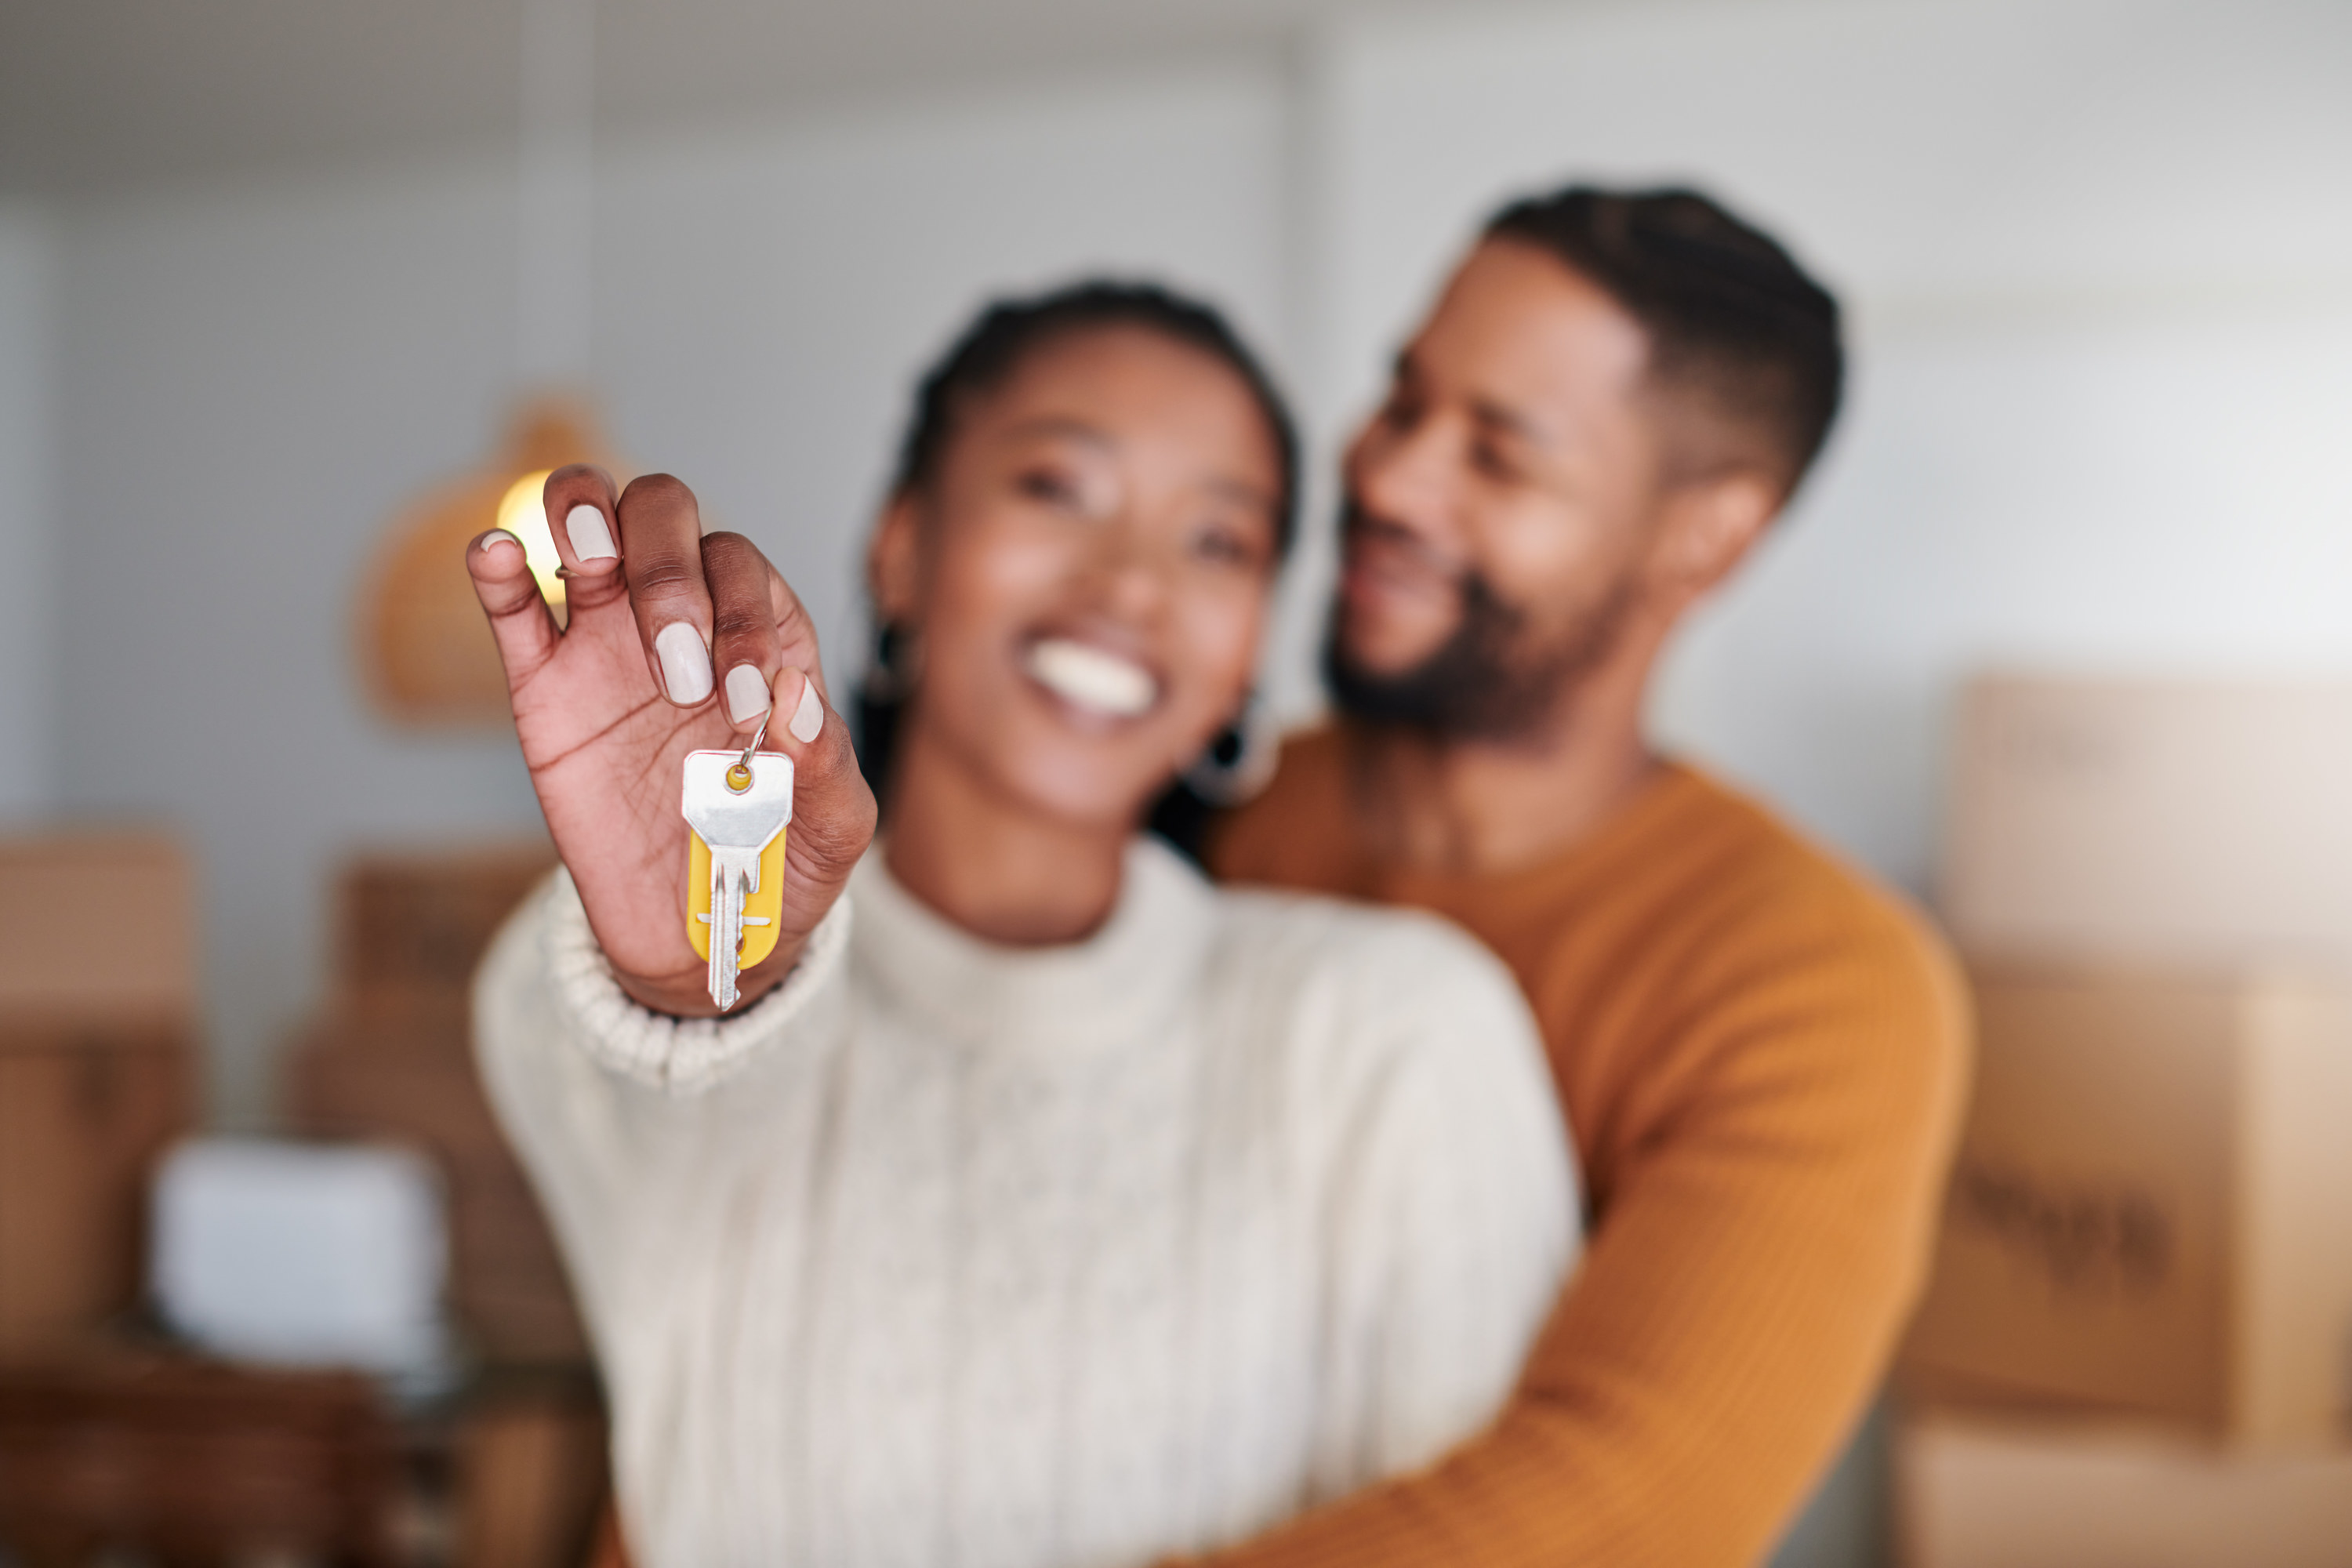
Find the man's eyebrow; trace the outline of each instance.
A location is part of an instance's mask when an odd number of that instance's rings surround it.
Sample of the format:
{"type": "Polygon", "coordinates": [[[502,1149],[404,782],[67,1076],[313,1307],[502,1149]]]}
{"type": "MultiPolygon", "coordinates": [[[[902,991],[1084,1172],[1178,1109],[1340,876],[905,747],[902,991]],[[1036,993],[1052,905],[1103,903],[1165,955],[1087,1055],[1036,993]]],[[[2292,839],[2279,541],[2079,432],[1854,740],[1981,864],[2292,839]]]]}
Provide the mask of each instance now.
{"type": "Polygon", "coordinates": [[[1075,439],[1097,447],[1108,447],[1116,445],[1109,435],[1098,427],[1075,416],[1048,415],[1031,418],[1010,427],[1007,433],[1014,437],[1048,436],[1075,439]]]}
{"type": "MultiPolygon", "coordinates": [[[[1517,409],[1492,398],[1474,396],[1470,401],[1471,416],[1480,426],[1501,432],[1538,448],[1549,448],[1558,445],[1551,434],[1517,409]]],[[[1393,358],[1391,374],[1397,382],[1410,384],[1420,380],[1420,371],[1410,348],[1400,350],[1393,358]]]]}

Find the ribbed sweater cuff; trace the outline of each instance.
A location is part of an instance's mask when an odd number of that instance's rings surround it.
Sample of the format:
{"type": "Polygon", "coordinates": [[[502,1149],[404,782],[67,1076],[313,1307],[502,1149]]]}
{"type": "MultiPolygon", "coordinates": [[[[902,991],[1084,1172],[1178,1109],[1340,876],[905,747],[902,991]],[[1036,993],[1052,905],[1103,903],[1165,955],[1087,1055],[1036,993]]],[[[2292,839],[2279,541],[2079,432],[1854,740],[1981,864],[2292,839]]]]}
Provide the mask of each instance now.
{"type": "Polygon", "coordinates": [[[851,900],[845,891],[812,934],[786,981],[755,1004],[724,1018],[678,1019],[644,1008],[622,989],[595,938],[569,871],[558,870],[544,892],[546,956],[557,1008],[585,1052],[603,1067],[646,1085],[684,1097],[720,1084],[781,1042],[815,998],[831,986],[844,962],[851,923],[851,900]]]}

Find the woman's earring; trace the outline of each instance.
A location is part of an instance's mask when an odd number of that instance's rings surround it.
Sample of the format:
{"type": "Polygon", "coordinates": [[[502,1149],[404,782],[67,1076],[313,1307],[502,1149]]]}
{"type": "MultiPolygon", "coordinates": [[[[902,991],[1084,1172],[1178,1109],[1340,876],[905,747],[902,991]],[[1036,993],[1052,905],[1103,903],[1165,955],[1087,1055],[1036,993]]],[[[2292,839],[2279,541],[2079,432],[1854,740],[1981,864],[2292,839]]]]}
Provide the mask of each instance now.
{"type": "Polygon", "coordinates": [[[1224,808],[1237,805],[1255,796],[1271,778],[1276,758],[1276,740],[1255,691],[1247,697],[1241,713],[1212,740],[1208,747],[1181,775],[1181,781],[1193,794],[1211,805],[1224,808]]]}
{"type": "Polygon", "coordinates": [[[856,691],[854,733],[859,764],[877,799],[884,798],[902,709],[912,689],[908,639],[896,626],[884,622],[877,624],[872,654],[856,691]]]}
{"type": "Polygon", "coordinates": [[[876,626],[873,648],[862,686],[862,694],[871,700],[897,701],[904,699],[911,684],[909,642],[908,635],[894,622],[880,622],[876,626]]]}

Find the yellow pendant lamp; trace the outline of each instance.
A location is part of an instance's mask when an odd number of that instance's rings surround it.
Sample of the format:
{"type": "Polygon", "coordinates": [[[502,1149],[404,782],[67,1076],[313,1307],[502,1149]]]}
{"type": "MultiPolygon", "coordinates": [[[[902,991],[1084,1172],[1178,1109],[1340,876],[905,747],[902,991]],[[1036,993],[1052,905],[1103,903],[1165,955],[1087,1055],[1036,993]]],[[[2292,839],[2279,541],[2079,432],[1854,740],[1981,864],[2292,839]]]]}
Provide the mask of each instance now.
{"type": "Polygon", "coordinates": [[[383,715],[404,724],[423,727],[498,726],[509,715],[504,674],[464,563],[464,550],[472,537],[497,526],[520,537],[542,592],[561,622],[564,612],[563,582],[556,575],[559,560],[546,521],[541,495],[547,474],[568,462],[593,462],[618,472],[581,400],[541,395],[520,405],[496,458],[484,468],[427,493],[395,518],[385,550],[364,583],[360,657],[371,699],[383,715]]]}

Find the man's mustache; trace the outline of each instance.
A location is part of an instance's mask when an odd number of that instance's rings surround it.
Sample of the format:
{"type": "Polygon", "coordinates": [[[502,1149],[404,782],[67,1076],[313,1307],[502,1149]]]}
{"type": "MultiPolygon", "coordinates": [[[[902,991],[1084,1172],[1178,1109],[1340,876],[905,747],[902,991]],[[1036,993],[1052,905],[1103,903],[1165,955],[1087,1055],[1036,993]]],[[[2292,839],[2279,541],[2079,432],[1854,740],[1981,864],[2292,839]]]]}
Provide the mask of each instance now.
{"type": "Polygon", "coordinates": [[[1359,543],[1378,543],[1405,553],[1451,588],[1465,623],[1456,632],[1493,648],[1501,648],[1516,637],[1528,617],[1524,608],[1505,599],[1473,563],[1437,547],[1422,531],[1377,513],[1350,499],[1343,503],[1339,525],[1343,556],[1359,543]]]}
{"type": "Polygon", "coordinates": [[[1343,504],[1339,522],[1339,535],[1343,552],[1365,543],[1381,543],[1406,554],[1434,574],[1444,577],[1458,589],[1465,587],[1472,573],[1466,563],[1452,558],[1433,546],[1424,535],[1411,527],[1377,514],[1352,500],[1343,504]]]}

